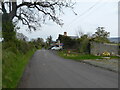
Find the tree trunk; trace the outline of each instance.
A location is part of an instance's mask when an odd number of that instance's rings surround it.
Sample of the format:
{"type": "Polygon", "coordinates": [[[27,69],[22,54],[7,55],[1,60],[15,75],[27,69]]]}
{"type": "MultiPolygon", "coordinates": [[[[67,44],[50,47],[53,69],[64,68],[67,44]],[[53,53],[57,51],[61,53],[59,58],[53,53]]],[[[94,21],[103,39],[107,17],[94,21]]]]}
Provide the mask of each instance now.
{"type": "MultiPolygon", "coordinates": [[[[14,17],[16,14],[16,6],[17,6],[16,2],[12,2],[12,9],[13,10],[9,9],[9,13],[8,14],[5,8],[5,4],[3,2],[2,5],[3,10],[2,19],[2,32],[4,40],[5,41],[10,41],[15,39],[16,35],[15,31],[14,30],[14,26],[12,21],[14,17]]],[[[10,3],[10,5],[11,5],[11,4],[10,3]]]]}
{"type": "Polygon", "coordinates": [[[10,41],[15,39],[15,35],[16,35],[14,30],[14,26],[12,22],[9,17],[9,14],[5,13],[2,15],[2,34],[5,42],[6,41],[10,41]]]}

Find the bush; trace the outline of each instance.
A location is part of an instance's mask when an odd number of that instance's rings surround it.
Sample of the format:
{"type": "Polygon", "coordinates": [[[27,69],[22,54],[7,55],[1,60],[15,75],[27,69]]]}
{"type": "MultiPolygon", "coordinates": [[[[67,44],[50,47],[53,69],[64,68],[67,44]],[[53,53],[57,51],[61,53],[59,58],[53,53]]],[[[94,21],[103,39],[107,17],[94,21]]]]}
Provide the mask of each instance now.
{"type": "Polygon", "coordinates": [[[8,49],[8,50],[13,52],[16,53],[19,51],[20,52],[24,54],[28,52],[26,51],[28,51],[33,48],[34,48],[34,44],[32,43],[27,42],[20,40],[16,40],[12,41],[4,42],[2,44],[3,47],[1,48],[4,50],[8,49]]]}
{"type": "Polygon", "coordinates": [[[16,88],[23,73],[25,67],[28,62],[28,61],[33,54],[36,49],[35,49],[33,44],[23,41],[19,40],[15,40],[14,42],[10,41],[12,42],[8,41],[10,42],[3,42],[2,58],[2,72],[3,70],[2,75],[3,75],[2,78],[2,87],[5,88],[16,88]]]}

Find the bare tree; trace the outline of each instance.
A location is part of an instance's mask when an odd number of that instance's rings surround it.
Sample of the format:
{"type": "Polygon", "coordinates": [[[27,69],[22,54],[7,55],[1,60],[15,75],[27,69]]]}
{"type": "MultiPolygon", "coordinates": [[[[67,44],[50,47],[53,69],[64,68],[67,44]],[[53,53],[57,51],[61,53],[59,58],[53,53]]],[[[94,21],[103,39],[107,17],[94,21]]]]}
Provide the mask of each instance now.
{"type": "Polygon", "coordinates": [[[84,35],[84,32],[83,32],[81,27],[78,27],[78,31],[77,29],[76,34],[79,38],[84,35]]]}
{"type": "Polygon", "coordinates": [[[88,38],[92,38],[92,32],[87,32],[88,38]]]}
{"type": "Polygon", "coordinates": [[[31,0],[28,2],[25,0],[21,0],[23,1],[19,2],[16,0],[14,0],[14,2],[11,0],[2,0],[2,2],[0,2],[0,12],[2,12],[2,20],[5,21],[9,21],[7,20],[17,22],[20,20],[23,23],[21,24],[27,25],[30,30],[34,29],[35,31],[36,29],[36,25],[41,26],[41,22],[44,22],[46,18],[53,20],[53,21],[62,26],[63,24],[62,20],[59,17],[58,19],[59,13],[63,13],[63,8],[66,7],[70,7],[72,10],[73,8],[74,3],[71,2],[71,0],[31,0]]]}

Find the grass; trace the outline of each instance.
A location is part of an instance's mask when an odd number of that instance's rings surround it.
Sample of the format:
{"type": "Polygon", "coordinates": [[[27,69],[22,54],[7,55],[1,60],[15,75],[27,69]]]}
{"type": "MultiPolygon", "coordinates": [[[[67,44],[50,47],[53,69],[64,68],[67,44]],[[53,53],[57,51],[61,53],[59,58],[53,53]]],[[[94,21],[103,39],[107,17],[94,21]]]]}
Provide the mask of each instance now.
{"type": "Polygon", "coordinates": [[[81,54],[79,53],[75,54],[71,53],[73,54],[68,54],[64,51],[60,51],[59,53],[58,51],[58,55],[66,59],[80,60],[93,59],[102,59],[102,57],[100,56],[96,56],[88,54],[81,54]]]}
{"type": "Polygon", "coordinates": [[[33,54],[34,54],[35,50],[36,49],[32,49],[28,51],[28,52],[24,54],[19,52],[19,51],[15,53],[11,51],[8,49],[4,50],[3,50],[2,54],[3,52],[2,67],[3,71],[2,76],[2,88],[16,88],[20,80],[20,78],[21,78],[26,65],[33,54]]]}
{"type": "Polygon", "coordinates": [[[2,87],[2,43],[0,43],[0,90],[2,87]]]}
{"type": "MultiPolygon", "coordinates": [[[[82,61],[80,60],[86,60],[90,59],[90,60],[103,59],[102,57],[104,56],[98,56],[87,54],[73,53],[69,53],[71,54],[66,53],[66,51],[60,51],[59,50],[58,55],[66,59],[70,59],[82,61]]],[[[116,59],[120,58],[120,57],[116,56],[110,56],[111,59],[116,59]]]]}
{"type": "Polygon", "coordinates": [[[111,59],[120,59],[120,57],[116,56],[110,56],[111,59]]]}

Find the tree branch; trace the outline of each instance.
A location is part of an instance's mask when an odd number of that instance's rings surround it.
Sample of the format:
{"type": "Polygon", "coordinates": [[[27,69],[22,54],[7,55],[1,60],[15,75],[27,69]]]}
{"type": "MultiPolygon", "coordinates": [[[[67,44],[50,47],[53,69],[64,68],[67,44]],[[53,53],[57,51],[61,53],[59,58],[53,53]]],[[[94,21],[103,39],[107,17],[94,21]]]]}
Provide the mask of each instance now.
{"type": "MultiPolygon", "coordinates": [[[[51,19],[58,24],[62,26],[64,24],[60,21],[62,20],[58,18],[57,15],[58,14],[57,9],[58,9],[60,13],[62,11],[62,7],[70,7],[70,3],[69,5],[66,0],[65,1],[57,0],[49,0],[51,1],[43,0],[39,0],[39,2],[35,1],[37,2],[21,2],[21,4],[17,5],[17,2],[9,2],[9,9],[8,9],[10,13],[9,14],[11,22],[15,16],[16,18],[17,16],[18,20],[21,20],[24,25],[28,25],[29,28],[31,28],[35,29],[34,26],[31,25],[35,25],[36,27],[36,23],[40,25],[42,24],[39,22],[40,20],[44,21],[46,18],[44,16],[48,16],[51,19]],[[40,16],[41,18],[37,20],[37,18],[39,18],[40,16]],[[35,13],[34,11],[35,9],[35,13]],[[41,13],[39,13],[40,11],[41,13]],[[41,14],[42,12],[43,14],[41,14]],[[43,15],[43,17],[41,16],[43,15]]],[[[4,12],[6,11],[3,9],[7,8],[5,6],[5,2],[2,7],[4,7],[1,9],[5,11],[4,12]]]]}
{"type": "Polygon", "coordinates": [[[3,13],[7,13],[7,11],[6,10],[3,2],[1,2],[2,10],[3,13]]]}
{"type": "Polygon", "coordinates": [[[33,2],[35,3],[29,2],[23,2],[23,3],[18,5],[17,8],[24,6],[26,6],[30,8],[30,7],[33,8],[35,6],[33,5],[38,5],[44,7],[50,7],[57,4],[57,2],[51,4],[48,2],[33,2]]]}
{"type": "Polygon", "coordinates": [[[31,29],[37,30],[36,29],[34,26],[30,25],[29,21],[26,19],[20,16],[14,15],[20,20],[21,20],[24,25],[27,25],[31,32],[31,29]]]}
{"type": "Polygon", "coordinates": [[[11,2],[9,2],[9,11],[11,14],[12,9],[11,11],[11,2]]]}

